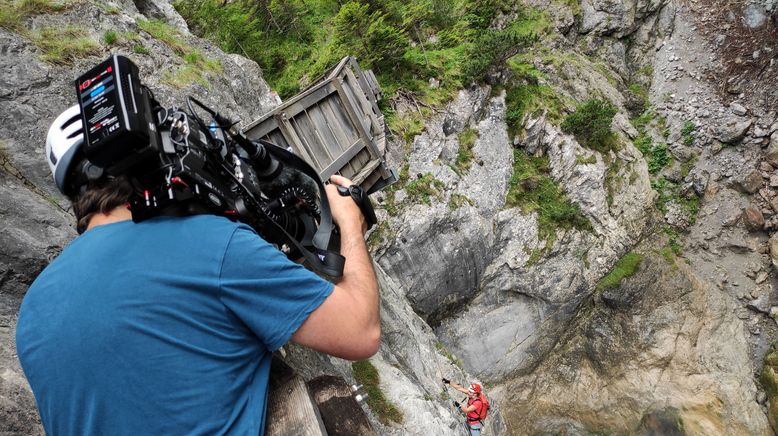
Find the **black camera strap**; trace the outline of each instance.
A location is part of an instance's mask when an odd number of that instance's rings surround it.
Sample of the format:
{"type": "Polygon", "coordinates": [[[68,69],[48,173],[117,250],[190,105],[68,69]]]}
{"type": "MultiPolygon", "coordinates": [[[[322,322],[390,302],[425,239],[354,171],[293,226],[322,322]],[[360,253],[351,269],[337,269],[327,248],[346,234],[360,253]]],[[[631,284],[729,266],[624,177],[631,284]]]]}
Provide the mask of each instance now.
{"type": "Polygon", "coordinates": [[[313,269],[334,278],[341,278],[346,258],[336,252],[329,250],[331,236],[335,229],[325,188],[319,177],[318,173],[306,162],[294,154],[276,145],[260,139],[260,142],[273,157],[282,163],[300,171],[315,182],[320,192],[321,209],[319,226],[312,239],[312,247],[304,247],[281,226],[271,220],[290,242],[303,256],[313,269]]]}

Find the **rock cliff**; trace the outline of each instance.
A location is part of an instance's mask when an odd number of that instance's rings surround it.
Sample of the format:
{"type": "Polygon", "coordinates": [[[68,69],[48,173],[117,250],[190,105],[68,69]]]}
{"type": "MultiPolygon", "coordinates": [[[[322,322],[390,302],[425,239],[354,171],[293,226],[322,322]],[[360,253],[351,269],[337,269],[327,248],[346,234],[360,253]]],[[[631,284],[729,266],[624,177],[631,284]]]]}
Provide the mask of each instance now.
{"type": "MultiPolygon", "coordinates": [[[[750,0],[734,8],[723,0],[595,0],[527,2],[545,11],[554,30],[524,56],[558,97],[566,114],[580,102],[601,97],[617,107],[612,126],[620,146],[608,151],[591,150],[563,131],[552,111],[535,111],[521,119],[519,131],[509,128],[505,84],[515,79],[510,71],[497,71],[484,85],[467,87],[432,117],[406,150],[399,139],[389,144],[386,156],[394,168],[406,168],[410,183],[376,197],[381,225],[370,238],[381,286],[383,342],[372,362],[380,375],[380,388],[403,415],[402,423],[387,423],[370,413],[370,419],[379,434],[458,434],[457,419],[439,382],[440,377],[483,381],[494,405],[488,434],[589,433],[688,434],[770,434],[767,392],[756,379],[769,346],[778,338],[776,284],[778,209],[778,119],[776,112],[778,73],[778,6],[774,0],[750,0]],[[528,212],[507,202],[518,155],[544,158],[549,175],[589,224],[544,231],[539,211],[528,212]],[[613,285],[603,284],[628,254],[638,260],[634,273],[613,285]],[[457,165],[458,153],[466,140],[473,157],[469,166],[457,165]],[[658,167],[652,156],[669,156],[666,164],[658,167]]],[[[54,189],[43,155],[43,141],[51,119],[74,102],[72,79],[113,52],[129,55],[140,67],[143,79],[164,104],[180,104],[189,93],[247,124],[279,103],[254,62],[226,53],[189,34],[184,21],[168,3],[139,0],[104,4],[73,2],[62,8],[25,11],[17,21],[0,27],[0,313],[0,429],[9,434],[42,434],[33,400],[15,357],[13,343],[16,312],[25,292],[37,273],[75,236],[67,203],[54,189]],[[52,53],[46,39],[82,38],[88,49],[52,53]]],[[[350,363],[291,346],[286,358],[307,380],[324,374],[353,379],[350,363]]]]}

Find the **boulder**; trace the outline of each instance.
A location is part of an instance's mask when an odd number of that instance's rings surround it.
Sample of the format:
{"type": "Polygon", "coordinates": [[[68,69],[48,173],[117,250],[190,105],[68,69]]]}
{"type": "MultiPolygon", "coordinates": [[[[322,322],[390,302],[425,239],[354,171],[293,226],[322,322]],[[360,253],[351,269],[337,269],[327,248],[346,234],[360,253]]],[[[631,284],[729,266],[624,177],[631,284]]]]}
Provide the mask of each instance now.
{"type": "Polygon", "coordinates": [[[714,137],[723,143],[728,144],[737,144],[742,140],[753,123],[752,119],[741,121],[736,119],[732,120],[725,121],[725,122],[717,128],[714,137]]]}
{"type": "Polygon", "coordinates": [[[752,206],[751,206],[744,209],[743,213],[743,217],[744,223],[747,229],[751,231],[759,231],[763,229],[765,224],[765,219],[760,209],[752,206]]]}

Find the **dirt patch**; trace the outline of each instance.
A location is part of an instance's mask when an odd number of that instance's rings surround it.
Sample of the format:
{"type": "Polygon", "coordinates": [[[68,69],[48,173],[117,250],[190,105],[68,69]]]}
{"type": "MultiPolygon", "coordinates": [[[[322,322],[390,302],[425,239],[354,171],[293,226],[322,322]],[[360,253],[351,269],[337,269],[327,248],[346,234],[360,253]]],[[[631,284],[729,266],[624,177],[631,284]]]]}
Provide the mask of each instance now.
{"type": "Polygon", "coordinates": [[[706,78],[712,82],[724,101],[728,103],[742,96],[751,106],[761,108],[766,112],[775,108],[778,102],[778,7],[769,15],[764,7],[756,3],[730,0],[683,0],[682,4],[689,12],[693,22],[699,33],[705,37],[711,51],[720,62],[721,69],[712,69],[706,72],[706,78]]]}

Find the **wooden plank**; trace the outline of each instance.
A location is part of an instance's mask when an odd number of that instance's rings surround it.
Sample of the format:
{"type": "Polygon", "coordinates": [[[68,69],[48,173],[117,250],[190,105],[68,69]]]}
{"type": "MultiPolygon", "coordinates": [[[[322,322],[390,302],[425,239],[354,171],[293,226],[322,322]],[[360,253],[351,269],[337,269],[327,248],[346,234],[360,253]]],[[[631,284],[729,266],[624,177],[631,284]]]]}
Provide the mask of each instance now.
{"type": "Polygon", "coordinates": [[[312,398],[304,381],[287,365],[279,358],[274,355],[271,367],[267,408],[265,434],[269,436],[284,436],[289,435],[312,436],[327,436],[328,434],[317,405],[312,398]]]}
{"type": "Polygon", "coordinates": [[[278,124],[274,118],[269,118],[271,119],[266,119],[263,123],[254,125],[254,127],[247,129],[243,131],[246,136],[250,139],[258,139],[263,137],[267,135],[274,130],[278,128],[278,124]]]}
{"type": "Polygon", "coordinates": [[[264,139],[282,148],[288,149],[290,148],[294,149],[287,141],[280,129],[277,129],[269,133],[264,139]]]}
{"type": "Polygon", "coordinates": [[[352,179],[354,183],[361,184],[375,168],[377,168],[381,163],[379,159],[375,159],[370,162],[357,174],[352,179]]]}
{"type": "MultiPolygon", "coordinates": [[[[322,116],[328,121],[327,125],[331,132],[343,149],[348,149],[348,144],[352,144],[358,137],[358,136],[350,124],[343,124],[343,121],[348,121],[348,117],[343,117],[342,121],[340,117],[336,116],[334,112],[334,107],[339,108],[336,103],[340,100],[334,96],[323,101],[319,106],[322,112],[322,116]]],[[[341,112],[341,116],[346,115],[341,112]]]]}
{"type": "Polygon", "coordinates": [[[305,114],[301,114],[291,120],[292,126],[306,148],[307,152],[317,160],[321,165],[317,167],[317,170],[321,170],[327,166],[334,158],[324,146],[320,144],[320,140],[316,135],[315,128],[307,117],[303,116],[305,114]]]}
{"type": "Polygon", "coordinates": [[[338,94],[342,99],[343,106],[353,123],[353,125],[357,127],[357,131],[364,142],[364,144],[367,148],[376,158],[380,157],[378,150],[376,150],[374,145],[371,140],[371,137],[366,130],[362,120],[358,116],[354,108],[355,105],[353,101],[350,101],[340,82],[336,81],[333,83],[338,90],[338,94]]]}
{"type": "MultiPolygon", "coordinates": [[[[363,111],[371,120],[371,137],[379,133],[379,124],[373,106],[368,103],[366,96],[367,86],[366,84],[359,89],[360,93],[354,96],[355,100],[360,104],[363,111]]],[[[358,79],[357,79],[352,71],[347,69],[346,74],[350,82],[355,85],[360,84],[358,79]]],[[[353,93],[357,94],[355,89],[353,93]]]]}
{"type": "Polygon", "coordinates": [[[287,119],[292,119],[302,112],[319,104],[319,102],[327,98],[331,94],[337,91],[337,90],[332,83],[324,83],[318,90],[295,102],[285,105],[282,112],[285,113],[287,119]]]}
{"type": "Polygon", "coordinates": [[[276,118],[279,124],[279,128],[291,146],[295,154],[296,154],[311,165],[315,170],[320,171],[326,165],[317,161],[307,150],[303,142],[289,123],[287,119],[283,118],[283,114],[279,114],[276,118]]]}
{"type": "MultiPolygon", "coordinates": [[[[367,130],[368,126],[360,122],[355,110],[356,103],[351,100],[344,101],[344,107],[346,108],[347,112],[352,119],[356,119],[355,124],[362,128],[359,133],[365,138],[365,144],[371,155],[371,158],[380,158],[381,156],[380,152],[372,141],[372,135],[367,130]]],[[[333,82],[338,89],[340,96],[342,87],[339,82],[333,82]]],[[[348,99],[348,93],[342,93],[346,95],[348,99]]]]}
{"type": "Polygon", "coordinates": [[[363,148],[362,142],[363,141],[359,140],[353,144],[329,165],[322,172],[322,177],[328,177],[333,174],[334,174],[349,163],[353,157],[357,155],[363,148]]]}
{"type": "Polygon", "coordinates": [[[344,149],[335,139],[327,126],[327,122],[324,118],[320,116],[321,111],[316,107],[312,107],[305,111],[305,115],[312,126],[315,136],[318,140],[318,146],[326,150],[329,158],[332,159],[341,154],[344,149]]]}
{"type": "Polygon", "coordinates": [[[311,380],[308,384],[313,399],[318,406],[326,429],[330,436],[375,436],[376,434],[362,408],[354,398],[350,387],[343,378],[329,375],[324,375],[311,380]]]}

